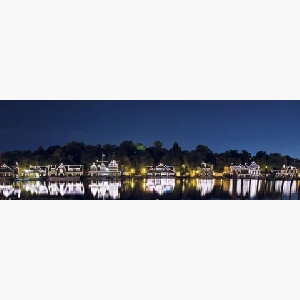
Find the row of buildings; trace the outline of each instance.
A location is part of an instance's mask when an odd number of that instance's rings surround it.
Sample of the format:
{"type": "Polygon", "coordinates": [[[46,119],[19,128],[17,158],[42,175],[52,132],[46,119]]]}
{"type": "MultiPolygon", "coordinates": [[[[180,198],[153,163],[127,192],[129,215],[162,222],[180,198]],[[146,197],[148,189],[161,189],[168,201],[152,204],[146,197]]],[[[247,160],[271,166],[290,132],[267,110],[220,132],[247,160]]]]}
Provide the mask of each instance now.
{"type": "MultiPolygon", "coordinates": [[[[93,178],[98,177],[118,177],[122,175],[135,175],[134,170],[128,172],[120,170],[118,162],[112,159],[109,163],[102,160],[92,163],[88,171],[85,173],[83,165],[65,165],[62,163],[58,165],[38,166],[31,166],[27,169],[20,170],[18,163],[14,166],[10,167],[4,164],[0,168],[0,178],[29,179],[45,179],[54,180],[57,178],[79,178],[85,175],[93,178]]],[[[244,178],[259,178],[263,176],[267,176],[266,169],[264,175],[259,168],[261,167],[254,162],[248,164],[232,165],[224,168],[224,173],[217,173],[213,171],[213,166],[205,163],[202,163],[198,169],[188,173],[176,172],[174,166],[169,166],[162,163],[155,166],[150,166],[143,169],[142,175],[149,177],[158,177],[173,178],[181,176],[185,176],[205,178],[213,178],[217,176],[244,178]]],[[[298,168],[291,166],[283,166],[281,170],[274,170],[268,175],[269,177],[290,179],[298,177],[298,168]]]]}
{"type": "MultiPolygon", "coordinates": [[[[200,167],[193,174],[189,174],[190,176],[193,175],[192,177],[208,178],[213,178],[217,176],[227,177],[248,178],[259,178],[264,177],[282,179],[294,179],[298,178],[298,169],[293,166],[284,166],[279,170],[272,170],[268,175],[266,169],[262,173],[259,166],[255,162],[251,162],[251,164],[243,164],[236,165],[232,164],[231,166],[224,168],[224,173],[218,173],[213,171],[213,166],[205,163],[202,163],[200,167]]],[[[181,175],[175,172],[174,167],[161,164],[155,167],[150,167],[146,174],[147,176],[152,177],[157,177],[155,176],[164,177],[173,177],[181,175]]]]}
{"type": "Polygon", "coordinates": [[[251,162],[251,164],[250,165],[246,164],[242,165],[243,164],[237,165],[232,165],[228,168],[227,168],[223,175],[235,176],[238,178],[256,178],[265,177],[283,179],[294,179],[298,178],[298,170],[296,167],[283,165],[283,167],[279,170],[273,170],[269,173],[267,172],[267,168],[263,171],[261,171],[260,166],[255,163],[256,162],[251,162]]]}
{"type": "Polygon", "coordinates": [[[83,165],[66,165],[62,164],[58,165],[38,166],[31,166],[27,169],[20,170],[18,163],[14,166],[10,167],[4,164],[0,166],[0,178],[27,179],[41,179],[51,177],[79,177],[83,176],[84,172],[83,165]]]}

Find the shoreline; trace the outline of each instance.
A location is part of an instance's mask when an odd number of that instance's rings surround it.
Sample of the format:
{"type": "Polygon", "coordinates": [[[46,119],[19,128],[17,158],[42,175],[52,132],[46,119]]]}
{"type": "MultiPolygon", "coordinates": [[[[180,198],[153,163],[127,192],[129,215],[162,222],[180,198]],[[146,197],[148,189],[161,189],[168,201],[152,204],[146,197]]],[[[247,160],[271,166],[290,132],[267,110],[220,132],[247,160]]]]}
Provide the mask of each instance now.
{"type": "Polygon", "coordinates": [[[172,177],[150,176],[152,177],[139,175],[137,176],[126,176],[121,176],[112,177],[102,176],[96,176],[92,177],[88,176],[64,177],[59,177],[37,178],[18,178],[0,177],[0,183],[1,185],[5,184],[9,184],[21,182],[37,181],[44,182],[68,182],[91,181],[122,181],[132,179],[136,180],[149,179],[172,179],[183,180],[190,179],[211,180],[215,179],[218,180],[232,180],[230,179],[239,180],[248,180],[271,181],[299,181],[300,178],[279,178],[273,177],[275,178],[262,177],[252,178],[242,177],[236,178],[225,176],[210,176],[206,177],[196,176],[191,177],[189,176],[176,176],[172,177]]]}

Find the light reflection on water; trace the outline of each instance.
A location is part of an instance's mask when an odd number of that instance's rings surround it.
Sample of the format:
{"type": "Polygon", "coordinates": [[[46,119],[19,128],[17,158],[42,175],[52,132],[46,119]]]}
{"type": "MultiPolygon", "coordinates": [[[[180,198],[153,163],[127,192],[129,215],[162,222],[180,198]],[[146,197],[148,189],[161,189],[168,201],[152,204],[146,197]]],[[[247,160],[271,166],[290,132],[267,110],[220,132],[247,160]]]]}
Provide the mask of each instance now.
{"type": "Polygon", "coordinates": [[[121,182],[111,181],[92,181],[89,185],[92,194],[95,199],[110,199],[108,198],[115,199],[120,199],[119,188],[121,188],[121,182]]]}
{"type": "Polygon", "coordinates": [[[275,181],[275,189],[277,192],[281,192],[282,190],[283,195],[289,195],[291,192],[292,194],[296,193],[297,187],[296,181],[291,184],[291,182],[285,181],[284,182],[280,181],[275,181]]]}
{"type": "MultiPolygon", "coordinates": [[[[255,199],[255,196],[256,198],[259,191],[260,191],[262,182],[261,180],[253,179],[245,179],[241,180],[237,180],[236,188],[236,192],[237,196],[242,197],[247,197],[250,199],[255,199]]],[[[234,184],[233,180],[230,180],[229,191],[229,193],[232,197],[234,192],[233,190],[234,188],[234,184]]]]}
{"type": "Polygon", "coordinates": [[[146,192],[151,193],[155,192],[159,194],[160,195],[162,195],[166,193],[172,193],[174,189],[175,185],[175,179],[173,178],[148,178],[146,182],[146,192]]]}
{"type": "Polygon", "coordinates": [[[251,200],[258,199],[262,200],[267,199],[280,199],[295,200],[300,198],[299,181],[268,181],[253,179],[234,180],[230,179],[185,179],[163,178],[147,178],[142,179],[130,179],[122,181],[110,180],[67,182],[47,182],[39,181],[17,182],[10,184],[4,182],[0,183],[0,199],[99,199],[103,200],[108,199],[203,199],[236,199],[251,200]]]}
{"type": "Polygon", "coordinates": [[[204,196],[208,194],[212,193],[214,187],[215,181],[214,179],[201,179],[197,181],[199,182],[198,183],[195,188],[201,192],[201,196],[204,196]]]}

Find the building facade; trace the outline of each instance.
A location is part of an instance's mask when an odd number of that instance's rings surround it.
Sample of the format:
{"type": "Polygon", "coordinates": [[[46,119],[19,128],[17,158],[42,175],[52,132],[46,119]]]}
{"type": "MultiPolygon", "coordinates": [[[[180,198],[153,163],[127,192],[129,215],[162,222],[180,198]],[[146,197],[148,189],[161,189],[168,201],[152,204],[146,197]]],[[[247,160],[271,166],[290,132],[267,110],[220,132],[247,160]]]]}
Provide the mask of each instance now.
{"type": "Polygon", "coordinates": [[[121,175],[121,171],[119,170],[119,166],[116,160],[111,160],[109,164],[106,166],[102,160],[98,165],[94,162],[91,166],[89,172],[88,170],[88,175],[92,177],[97,177],[95,176],[102,177],[116,177],[121,175]]]}
{"type": "Polygon", "coordinates": [[[0,177],[5,178],[9,178],[13,177],[14,172],[12,168],[8,167],[6,164],[2,164],[4,165],[1,165],[0,170],[0,177]]]}
{"type": "Polygon", "coordinates": [[[283,165],[282,169],[277,172],[276,171],[275,178],[293,179],[298,178],[298,169],[296,167],[292,166],[287,166],[283,165]]]}
{"type": "Polygon", "coordinates": [[[29,168],[24,170],[21,175],[22,175],[22,178],[27,179],[31,179],[46,178],[47,176],[47,167],[45,166],[31,166],[30,164],[29,168]]]}
{"type": "Polygon", "coordinates": [[[213,166],[205,163],[202,163],[200,167],[200,177],[207,177],[212,178],[214,174],[213,170],[213,166]]]}
{"type": "Polygon", "coordinates": [[[242,165],[231,165],[230,168],[230,175],[237,175],[238,178],[256,178],[260,176],[260,166],[255,163],[256,162],[251,162],[251,164],[249,166],[248,164],[242,165]]]}
{"type": "Polygon", "coordinates": [[[84,173],[83,166],[84,165],[64,165],[62,162],[61,164],[57,166],[55,165],[51,165],[47,166],[47,176],[50,177],[78,177],[83,176],[83,171],[84,173]]]}
{"type": "Polygon", "coordinates": [[[149,168],[146,174],[149,177],[157,177],[155,176],[164,177],[175,177],[175,171],[173,166],[167,166],[161,163],[159,165],[155,166],[149,168]]]}

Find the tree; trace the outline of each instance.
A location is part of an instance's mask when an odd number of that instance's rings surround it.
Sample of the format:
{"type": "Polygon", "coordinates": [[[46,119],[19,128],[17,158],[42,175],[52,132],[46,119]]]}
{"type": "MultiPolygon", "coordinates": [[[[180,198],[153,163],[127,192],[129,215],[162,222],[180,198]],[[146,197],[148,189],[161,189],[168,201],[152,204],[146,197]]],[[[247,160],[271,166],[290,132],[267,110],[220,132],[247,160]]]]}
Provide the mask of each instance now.
{"type": "Polygon", "coordinates": [[[228,166],[232,164],[237,165],[241,164],[241,161],[240,156],[237,150],[231,150],[227,151],[223,152],[225,153],[215,154],[216,168],[214,168],[218,171],[222,171],[226,165],[227,166],[228,166]]]}
{"type": "Polygon", "coordinates": [[[63,149],[61,148],[57,148],[51,156],[52,160],[54,164],[58,164],[62,162],[65,158],[64,156],[63,149]]]}
{"type": "Polygon", "coordinates": [[[207,146],[203,145],[198,145],[196,148],[196,150],[193,150],[191,154],[192,162],[192,167],[196,168],[196,167],[200,166],[202,162],[213,163],[215,159],[214,156],[214,154],[207,146]]]}
{"type": "Polygon", "coordinates": [[[44,148],[41,146],[39,146],[37,150],[35,152],[40,155],[43,155],[45,152],[44,148]]]}
{"type": "Polygon", "coordinates": [[[85,168],[89,168],[90,165],[98,159],[98,157],[101,157],[98,154],[98,147],[96,146],[89,145],[85,145],[84,148],[81,153],[81,163],[85,165],[85,168]]]}
{"type": "Polygon", "coordinates": [[[163,156],[168,152],[165,148],[155,147],[151,147],[146,149],[153,159],[155,164],[161,163],[162,161],[163,156]]]}
{"type": "Polygon", "coordinates": [[[130,160],[127,156],[123,155],[125,156],[120,156],[120,166],[122,166],[122,165],[128,168],[131,168],[132,165],[130,160]]]}
{"type": "Polygon", "coordinates": [[[114,158],[115,159],[118,151],[118,147],[116,145],[106,144],[103,147],[103,152],[106,156],[105,157],[106,160],[110,160],[114,158]]]}
{"type": "Polygon", "coordinates": [[[119,146],[118,151],[120,156],[121,155],[125,155],[129,157],[133,155],[136,151],[137,150],[136,145],[132,142],[134,141],[123,141],[119,146]]]}
{"type": "Polygon", "coordinates": [[[83,143],[79,143],[75,141],[69,143],[64,147],[63,148],[65,155],[70,163],[76,163],[76,164],[81,162],[81,153],[83,150],[85,146],[85,144],[83,143]],[[72,160],[71,158],[72,156],[72,160]]]}
{"type": "Polygon", "coordinates": [[[153,166],[154,164],[154,159],[149,151],[145,150],[147,151],[143,151],[140,158],[140,167],[143,168],[149,166],[153,166]]]}
{"type": "Polygon", "coordinates": [[[251,153],[247,152],[249,151],[243,150],[242,151],[240,155],[240,157],[242,164],[249,163],[251,159],[251,153]]]}
{"type": "Polygon", "coordinates": [[[160,148],[160,150],[163,146],[163,143],[160,141],[155,141],[153,144],[154,147],[156,148],[160,148]]]}
{"type": "Polygon", "coordinates": [[[174,153],[181,154],[182,150],[178,143],[176,141],[173,145],[172,149],[171,147],[171,152],[174,153]]]}
{"type": "Polygon", "coordinates": [[[191,152],[187,150],[184,150],[182,153],[182,162],[187,168],[188,169],[192,168],[192,161],[191,152]]]}
{"type": "Polygon", "coordinates": [[[146,146],[141,143],[137,143],[136,146],[137,150],[142,151],[144,151],[146,148],[146,146]]]}
{"type": "Polygon", "coordinates": [[[167,165],[172,165],[177,168],[181,167],[181,166],[183,163],[182,152],[181,148],[177,142],[175,142],[169,152],[169,153],[166,154],[163,159],[164,163],[169,164],[167,165]],[[166,162],[166,157],[168,158],[166,162]]]}
{"type": "Polygon", "coordinates": [[[62,147],[58,145],[54,145],[56,146],[51,146],[47,148],[46,153],[48,155],[52,155],[55,151],[57,149],[62,147]]]}
{"type": "Polygon", "coordinates": [[[280,153],[270,153],[267,160],[268,167],[271,169],[281,169],[283,165],[287,164],[286,163],[286,159],[284,159],[280,153]]]}

